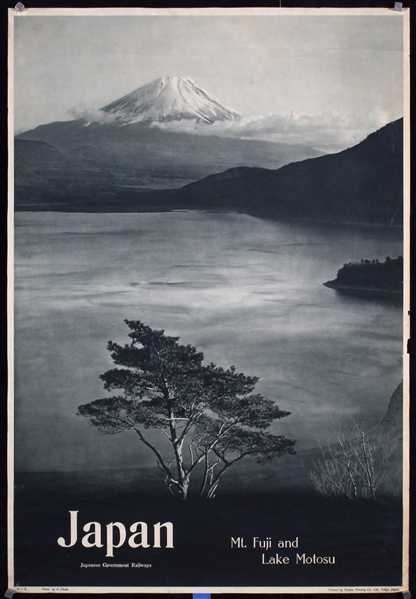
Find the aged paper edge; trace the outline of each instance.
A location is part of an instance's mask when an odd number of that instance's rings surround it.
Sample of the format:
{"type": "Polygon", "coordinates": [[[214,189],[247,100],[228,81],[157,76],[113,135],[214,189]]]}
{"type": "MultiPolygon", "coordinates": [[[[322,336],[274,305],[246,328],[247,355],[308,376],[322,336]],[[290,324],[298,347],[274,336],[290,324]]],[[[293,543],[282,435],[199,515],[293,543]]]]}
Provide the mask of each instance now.
{"type": "Polygon", "coordinates": [[[399,11],[388,8],[191,8],[80,8],[25,8],[20,12],[9,7],[8,50],[8,211],[7,219],[8,233],[8,251],[7,266],[8,288],[7,293],[8,395],[7,399],[8,415],[7,443],[8,459],[7,523],[8,527],[8,569],[9,589],[16,592],[33,593],[223,593],[265,594],[284,593],[336,594],[340,592],[357,593],[395,593],[409,590],[410,458],[410,361],[406,343],[410,337],[410,59],[410,9],[406,7],[399,11]],[[404,128],[404,159],[403,163],[404,191],[404,218],[403,227],[404,251],[403,355],[403,528],[402,585],[397,587],[269,587],[189,587],[185,586],[165,587],[109,587],[88,586],[58,587],[22,587],[14,585],[14,450],[14,256],[14,19],[26,16],[131,16],[222,16],[285,15],[332,16],[386,16],[403,18],[404,128]]]}
{"type": "Polygon", "coordinates": [[[121,8],[34,8],[24,9],[20,12],[14,9],[9,9],[10,13],[19,17],[26,16],[113,16],[136,16],[140,15],[147,16],[171,16],[175,15],[192,16],[211,16],[267,15],[306,15],[310,16],[337,15],[341,16],[356,15],[385,16],[389,14],[398,16],[410,11],[406,7],[400,11],[384,8],[288,8],[284,7],[280,8],[266,7],[251,8],[247,7],[235,8],[121,8]]]}
{"type": "Polygon", "coordinates": [[[408,340],[410,340],[410,270],[411,240],[410,222],[411,204],[410,181],[411,170],[410,141],[410,11],[403,20],[403,63],[404,123],[404,136],[403,189],[404,213],[403,220],[404,254],[404,273],[403,290],[404,294],[403,315],[403,489],[402,493],[403,501],[403,531],[402,584],[409,590],[410,546],[410,538],[409,534],[410,522],[410,355],[408,351],[408,340]]]}
{"type": "Polygon", "coordinates": [[[8,284],[7,291],[7,307],[8,385],[7,408],[8,415],[7,430],[7,475],[8,479],[7,500],[8,554],[7,552],[9,580],[9,587],[12,588],[12,581],[14,581],[14,519],[13,515],[14,501],[14,17],[15,11],[9,8],[8,51],[8,205],[7,222],[8,238],[7,271],[8,284]]]}

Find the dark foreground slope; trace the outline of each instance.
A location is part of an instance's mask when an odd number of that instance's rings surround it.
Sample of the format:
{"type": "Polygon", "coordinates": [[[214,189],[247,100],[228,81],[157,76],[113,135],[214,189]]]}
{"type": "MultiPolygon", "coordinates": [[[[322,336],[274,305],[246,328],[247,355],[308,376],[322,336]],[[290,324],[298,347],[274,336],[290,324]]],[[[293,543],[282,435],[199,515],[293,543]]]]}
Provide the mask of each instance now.
{"type": "Polygon", "coordinates": [[[402,534],[402,503],[400,497],[403,389],[400,384],[391,397],[387,413],[379,426],[369,433],[368,440],[381,446],[388,440],[398,441],[387,467],[386,478],[377,493],[377,501],[360,498],[355,501],[339,496],[321,496],[313,490],[308,473],[323,455],[319,448],[284,456],[262,467],[253,460],[241,461],[234,476],[211,501],[190,498],[186,501],[174,500],[159,479],[157,469],[112,470],[76,472],[17,472],[15,479],[15,512],[14,535],[16,583],[22,586],[115,586],[124,587],[169,586],[342,587],[386,586],[396,593],[401,582],[402,534]],[[172,522],[174,548],[132,547],[125,542],[115,549],[114,557],[107,557],[105,547],[86,547],[81,544],[82,526],[91,521],[100,523],[103,531],[103,543],[107,523],[120,522],[129,530],[131,523],[139,521],[148,523],[151,536],[154,523],[172,522]],[[69,511],[76,511],[79,528],[77,543],[69,548],[60,547],[57,541],[62,535],[69,541],[69,511]],[[272,546],[266,550],[254,545],[253,539],[271,538],[272,546]],[[331,564],[313,562],[313,557],[331,556],[331,564]],[[273,562],[276,554],[290,558],[285,564],[273,562]],[[230,540],[242,538],[247,546],[244,550],[230,540]],[[279,540],[294,542],[293,547],[278,547],[279,540]]]}
{"type": "Polygon", "coordinates": [[[220,586],[239,587],[356,587],[383,586],[397,592],[401,581],[402,532],[400,500],[390,497],[374,502],[282,493],[274,495],[252,494],[220,497],[212,501],[189,500],[180,502],[168,497],[158,497],[118,491],[110,495],[101,493],[88,485],[78,497],[67,496],[58,472],[54,489],[48,494],[42,489],[41,474],[31,480],[19,477],[16,501],[15,546],[16,555],[15,564],[16,582],[21,586],[52,586],[184,587],[220,586]],[[152,536],[153,524],[169,522],[173,525],[174,548],[154,548],[151,536],[151,547],[133,549],[126,542],[114,552],[114,557],[107,557],[105,547],[84,548],[81,543],[83,526],[90,521],[101,523],[104,544],[107,523],[121,522],[128,532],[133,522],[146,522],[152,536]],[[62,536],[69,540],[69,510],[78,511],[79,537],[75,546],[66,549],[59,546],[56,540],[62,536]],[[253,538],[264,540],[269,536],[272,540],[272,547],[266,551],[253,547],[253,538]],[[278,540],[294,542],[296,548],[278,549],[278,540]],[[248,548],[242,549],[231,545],[231,539],[243,539],[248,548]],[[331,564],[313,563],[313,557],[331,557],[331,564]],[[272,563],[276,555],[290,558],[285,565],[272,563]]]}

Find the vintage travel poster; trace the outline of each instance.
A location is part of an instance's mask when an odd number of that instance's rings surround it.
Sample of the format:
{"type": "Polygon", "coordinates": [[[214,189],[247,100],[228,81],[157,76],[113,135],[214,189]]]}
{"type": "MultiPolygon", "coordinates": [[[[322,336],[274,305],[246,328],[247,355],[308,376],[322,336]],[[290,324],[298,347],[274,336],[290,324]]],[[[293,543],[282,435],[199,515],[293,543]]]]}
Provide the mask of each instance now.
{"type": "Polygon", "coordinates": [[[408,363],[404,349],[408,331],[409,121],[409,10],[373,9],[16,9],[9,10],[10,143],[9,280],[9,588],[20,593],[393,593],[408,589],[408,363]]]}

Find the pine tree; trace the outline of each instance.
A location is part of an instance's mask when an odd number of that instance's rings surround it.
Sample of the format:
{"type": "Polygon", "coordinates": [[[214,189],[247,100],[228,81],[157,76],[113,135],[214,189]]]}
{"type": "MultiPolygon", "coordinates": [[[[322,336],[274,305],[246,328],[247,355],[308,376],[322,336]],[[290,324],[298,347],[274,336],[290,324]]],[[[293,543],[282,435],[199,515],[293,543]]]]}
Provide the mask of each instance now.
{"type": "Polygon", "coordinates": [[[125,321],[130,330],[131,343],[122,346],[110,340],[108,347],[114,362],[119,368],[111,369],[100,376],[107,391],[122,390],[123,394],[96,400],[80,406],[77,411],[103,434],[113,434],[134,430],[140,441],[154,454],[158,468],[163,472],[165,484],[173,495],[183,499],[187,499],[191,478],[197,481],[199,496],[213,499],[222,476],[236,462],[249,455],[255,456],[260,464],[287,453],[293,454],[295,442],[281,435],[274,435],[265,431],[273,421],[288,416],[290,412],[280,410],[272,401],[252,392],[259,378],[237,373],[233,366],[226,370],[212,363],[203,365],[204,355],[193,346],[179,344],[179,338],[165,335],[164,330],[154,330],[139,321],[125,321]],[[166,456],[166,443],[160,444],[156,432],[169,442],[170,453],[166,456]]]}

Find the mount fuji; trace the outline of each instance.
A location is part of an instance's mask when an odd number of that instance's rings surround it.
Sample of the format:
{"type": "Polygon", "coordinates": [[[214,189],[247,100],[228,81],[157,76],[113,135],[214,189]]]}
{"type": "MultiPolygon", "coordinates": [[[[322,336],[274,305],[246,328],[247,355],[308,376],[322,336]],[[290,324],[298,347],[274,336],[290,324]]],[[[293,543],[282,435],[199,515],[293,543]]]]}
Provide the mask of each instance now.
{"type": "Polygon", "coordinates": [[[139,88],[127,95],[105,106],[101,110],[115,119],[127,123],[134,123],[142,121],[162,122],[182,120],[194,120],[210,124],[216,121],[233,121],[241,119],[241,115],[227,107],[194,82],[191,78],[184,77],[163,76],[139,88]]]}
{"type": "Polygon", "coordinates": [[[165,76],[155,80],[116,100],[96,111],[71,120],[40,125],[15,137],[15,200],[17,208],[40,209],[55,207],[77,211],[94,204],[93,210],[103,210],[105,205],[122,203],[126,196],[133,197],[142,192],[176,189],[231,168],[244,166],[277,169],[287,164],[323,155],[320,151],[307,145],[279,143],[251,139],[221,137],[212,129],[212,134],[206,134],[214,122],[227,126],[241,119],[239,114],[216,99],[189,78],[165,76]],[[168,122],[177,123],[194,121],[204,127],[204,134],[197,132],[189,133],[160,126],[168,122]]]}

